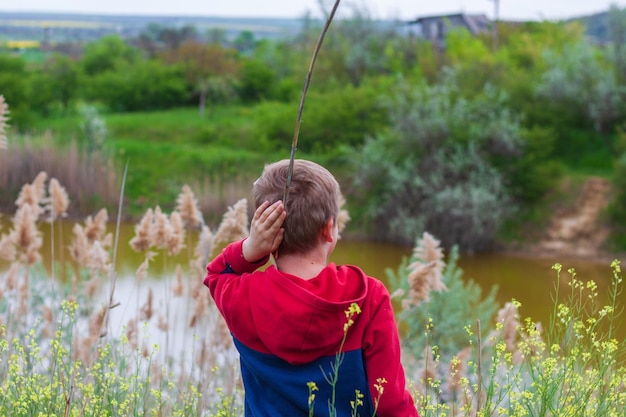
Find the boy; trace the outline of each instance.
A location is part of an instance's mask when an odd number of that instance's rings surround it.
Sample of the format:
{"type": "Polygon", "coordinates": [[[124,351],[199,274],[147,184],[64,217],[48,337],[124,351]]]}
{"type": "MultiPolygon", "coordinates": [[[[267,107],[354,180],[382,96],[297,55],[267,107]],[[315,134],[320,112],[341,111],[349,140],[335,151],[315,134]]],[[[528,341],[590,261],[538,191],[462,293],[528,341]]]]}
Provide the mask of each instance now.
{"type": "Polygon", "coordinates": [[[400,360],[399,337],[388,291],[380,281],[366,275],[357,266],[338,266],[327,261],[338,240],[339,186],[332,174],[318,164],[303,160],[295,160],[286,208],[282,201],[289,165],[288,159],[266,166],[262,175],[254,184],[255,211],[247,238],[229,245],[207,267],[208,274],[204,280],[228,326],[240,355],[241,369],[245,392],[245,416],[309,416],[311,411],[316,416],[389,416],[418,417],[410,394],[405,387],[405,376],[400,360]],[[275,264],[262,271],[256,269],[265,265],[271,253],[277,253],[275,264]]]}

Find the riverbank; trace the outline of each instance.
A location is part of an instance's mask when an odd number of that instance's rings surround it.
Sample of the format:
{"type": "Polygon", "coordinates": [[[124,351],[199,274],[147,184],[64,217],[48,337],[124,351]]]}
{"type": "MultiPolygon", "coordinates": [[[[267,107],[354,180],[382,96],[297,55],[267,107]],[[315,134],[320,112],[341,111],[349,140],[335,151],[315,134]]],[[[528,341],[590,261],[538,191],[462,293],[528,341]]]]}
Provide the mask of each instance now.
{"type": "Polygon", "coordinates": [[[611,231],[604,218],[611,196],[611,184],[606,178],[591,176],[582,180],[574,181],[570,178],[565,178],[556,192],[556,197],[553,202],[549,204],[551,215],[543,229],[538,231],[538,225],[528,225],[528,236],[521,242],[512,242],[500,245],[497,251],[504,254],[523,258],[544,259],[583,260],[589,262],[607,264],[616,259],[626,261],[626,252],[612,250],[610,241],[611,231]]]}

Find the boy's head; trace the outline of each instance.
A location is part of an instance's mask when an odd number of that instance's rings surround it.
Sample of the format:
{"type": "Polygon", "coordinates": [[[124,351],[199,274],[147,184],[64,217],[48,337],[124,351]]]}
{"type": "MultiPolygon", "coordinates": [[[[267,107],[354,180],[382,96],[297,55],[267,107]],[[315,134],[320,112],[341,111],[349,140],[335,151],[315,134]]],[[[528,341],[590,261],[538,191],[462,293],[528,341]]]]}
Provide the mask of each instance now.
{"type": "MultiPolygon", "coordinates": [[[[285,231],[284,238],[279,250],[280,254],[297,253],[306,253],[315,247],[320,241],[320,233],[323,227],[329,220],[336,221],[339,210],[340,188],[338,183],[334,177],[327,169],[311,161],[296,159],[294,163],[293,172],[286,205],[287,215],[283,225],[285,231]]],[[[282,160],[266,166],[261,176],[254,184],[253,191],[256,208],[266,200],[272,203],[283,199],[289,168],[289,160],[282,160]]]]}

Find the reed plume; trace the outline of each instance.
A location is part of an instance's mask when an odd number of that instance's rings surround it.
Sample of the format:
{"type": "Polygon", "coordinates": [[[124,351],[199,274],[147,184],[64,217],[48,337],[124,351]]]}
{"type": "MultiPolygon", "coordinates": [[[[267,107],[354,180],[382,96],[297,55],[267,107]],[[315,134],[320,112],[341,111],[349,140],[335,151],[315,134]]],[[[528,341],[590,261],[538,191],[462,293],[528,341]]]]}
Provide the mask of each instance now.
{"type": "Polygon", "coordinates": [[[472,347],[466,347],[457,355],[452,358],[449,365],[446,384],[450,393],[456,398],[460,389],[463,388],[462,383],[462,378],[467,378],[468,362],[470,359],[472,351],[472,347]]]}
{"type": "Polygon", "coordinates": [[[194,250],[194,257],[190,262],[190,266],[195,276],[203,277],[206,271],[205,269],[209,258],[213,252],[214,242],[214,235],[208,226],[203,226],[198,241],[194,250]]]}
{"type": "Polygon", "coordinates": [[[135,236],[130,240],[130,245],[135,251],[140,252],[144,252],[148,250],[152,245],[152,239],[151,241],[152,232],[151,232],[154,219],[154,215],[153,211],[150,207],[144,215],[138,224],[135,225],[135,236]]]}
{"type": "Polygon", "coordinates": [[[20,262],[26,265],[31,265],[40,260],[41,258],[39,251],[43,243],[41,233],[36,225],[37,217],[31,205],[26,204],[18,208],[13,219],[13,229],[10,234],[13,244],[18,252],[20,262]]]}
{"type": "Polygon", "coordinates": [[[167,250],[169,256],[174,256],[178,254],[185,246],[184,242],[185,238],[185,229],[184,222],[180,213],[176,211],[171,213],[169,221],[170,221],[170,234],[167,238],[167,250]]]}
{"type": "Polygon", "coordinates": [[[407,279],[409,284],[409,298],[404,300],[402,304],[404,309],[407,309],[420,304],[423,302],[430,302],[430,297],[431,285],[430,283],[434,268],[434,263],[423,264],[425,263],[416,262],[410,265],[411,269],[407,279]]]}
{"type": "Polygon", "coordinates": [[[184,291],[184,287],[182,277],[182,269],[179,264],[178,266],[177,264],[176,269],[175,275],[176,279],[175,282],[172,287],[172,292],[174,296],[178,297],[182,296],[184,291]]]}
{"type": "Polygon", "coordinates": [[[45,337],[50,337],[54,332],[54,312],[52,308],[46,305],[42,306],[42,315],[44,327],[43,329],[43,333],[45,337]]]}
{"type": "Polygon", "coordinates": [[[130,346],[135,350],[137,350],[138,346],[138,331],[137,320],[135,319],[131,319],[128,323],[126,327],[126,337],[128,341],[130,346]]]}
{"type": "Polygon", "coordinates": [[[204,223],[201,211],[199,208],[198,201],[190,187],[186,184],[182,187],[182,191],[177,198],[177,204],[175,210],[179,212],[184,223],[185,228],[190,229],[200,229],[204,223]]]}
{"type": "Polygon", "coordinates": [[[45,200],[45,182],[47,178],[47,172],[40,172],[32,183],[23,185],[15,204],[19,207],[26,205],[30,206],[37,219],[42,214],[43,210],[41,205],[45,200]]]}
{"type": "Polygon", "coordinates": [[[89,249],[90,245],[84,228],[79,224],[74,224],[72,231],[73,233],[73,238],[69,248],[70,255],[79,267],[86,267],[88,263],[89,257],[89,249]]]}
{"type": "Polygon", "coordinates": [[[167,249],[168,245],[168,241],[172,233],[171,226],[170,222],[167,215],[162,212],[161,208],[157,205],[154,211],[154,217],[153,226],[151,232],[151,241],[154,246],[159,249],[167,249]]]}
{"type": "Polygon", "coordinates": [[[49,199],[48,206],[47,208],[50,214],[53,221],[59,217],[65,217],[67,214],[67,210],[69,206],[69,198],[67,193],[65,189],[56,178],[51,178],[48,189],[49,199]]]}
{"type": "Polygon", "coordinates": [[[157,322],[157,326],[161,331],[166,332],[169,330],[169,324],[165,316],[161,314],[158,317],[157,322]]]}
{"type": "Polygon", "coordinates": [[[248,236],[248,224],[247,199],[240,199],[226,211],[218,228],[213,239],[214,243],[230,243],[244,238],[248,236]]]}
{"type": "Polygon", "coordinates": [[[344,229],[351,218],[350,217],[348,211],[342,208],[345,205],[346,201],[343,195],[340,195],[339,205],[340,209],[337,218],[338,233],[341,234],[344,229]]]}
{"type": "Polygon", "coordinates": [[[92,272],[92,276],[94,276],[99,272],[103,274],[109,274],[111,266],[110,261],[110,257],[108,251],[105,249],[100,241],[94,241],[91,246],[88,252],[88,261],[87,265],[92,272]]]}
{"type": "Polygon", "coordinates": [[[189,323],[189,327],[194,327],[198,320],[202,318],[208,306],[208,297],[196,297],[196,301],[195,303],[193,315],[189,323]]]}
{"type": "Polygon", "coordinates": [[[153,292],[152,288],[149,288],[147,298],[145,303],[140,309],[140,320],[145,321],[149,321],[152,317],[154,313],[153,304],[153,292]]]}
{"type": "Polygon", "coordinates": [[[436,291],[445,291],[448,289],[442,281],[442,277],[445,266],[443,250],[440,246],[440,241],[436,239],[430,234],[428,232],[424,232],[421,239],[417,243],[413,253],[415,258],[425,263],[432,263],[434,264],[430,282],[431,290],[436,291]]]}
{"type": "Polygon", "coordinates": [[[105,236],[106,228],[108,220],[108,214],[107,210],[103,208],[99,210],[95,217],[88,216],[85,222],[85,231],[87,239],[91,243],[98,241],[110,243],[110,238],[105,236]]]}
{"type": "Polygon", "coordinates": [[[5,274],[5,290],[10,291],[15,289],[17,278],[17,274],[19,270],[20,265],[16,260],[10,264],[8,271],[5,274]]]}
{"type": "Polygon", "coordinates": [[[498,314],[498,321],[503,322],[503,339],[509,352],[515,352],[517,349],[517,333],[520,322],[519,321],[519,316],[517,308],[512,302],[508,302],[502,310],[498,314]]]}
{"type": "Polygon", "coordinates": [[[514,354],[517,350],[517,341],[518,329],[520,325],[518,309],[513,302],[507,302],[498,312],[496,322],[501,324],[501,331],[494,330],[491,335],[490,339],[494,340],[499,335],[506,345],[506,350],[514,354]]]}
{"type": "Polygon", "coordinates": [[[89,268],[93,283],[99,283],[98,274],[109,274],[112,269],[112,263],[110,255],[108,251],[112,244],[112,233],[106,234],[106,224],[108,217],[106,210],[102,208],[95,217],[90,216],[86,217],[84,226],[76,223],[73,227],[73,238],[69,248],[69,253],[78,268],[89,268]]]}
{"type": "Polygon", "coordinates": [[[439,292],[448,290],[442,280],[443,272],[445,265],[443,258],[443,252],[440,246],[440,242],[427,232],[425,232],[420,240],[419,239],[413,251],[413,257],[414,261],[408,266],[409,297],[403,301],[403,308],[406,309],[424,302],[430,302],[430,292],[435,291],[439,292]]]}
{"type": "Polygon", "coordinates": [[[9,111],[8,105],[4,99],[3,95],[0,95],[0,150],[7,149],[8,147],[8,143],[5,129],[9,125],[7,124],[9,111]]]}
{"type": "Polygon", "coordinates": [[[16,257],[17,252],[13,243],[12,236],[9,234],[5,235],[0,235],[0,259],[8,261],[14,261],[16,257]]]}
{"type": "Polygon", "coordinates": [[[149,263],[156,255],[156,252],[150,251],[145,252],[145,256],[144,260],[140,265],[136,271],[135,275],[138,280],[141,281],[145,280],[147,276],[147,274],[149,263]]]}

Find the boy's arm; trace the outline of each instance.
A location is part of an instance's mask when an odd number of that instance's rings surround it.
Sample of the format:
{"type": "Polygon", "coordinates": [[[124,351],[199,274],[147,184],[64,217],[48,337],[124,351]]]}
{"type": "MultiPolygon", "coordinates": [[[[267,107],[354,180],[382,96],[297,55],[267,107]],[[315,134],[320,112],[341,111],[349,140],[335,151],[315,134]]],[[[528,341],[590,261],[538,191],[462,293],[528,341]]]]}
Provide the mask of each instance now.
{"type": "Polygon", "coordinates": [[[411,395],[407,389],[405,373],[401,361],[401,353],[400,340],[389,293],[381,282],[377,280],[378,286],[377,290],[378,294],[370,304],[372,315],[369,319],[367,330],[364,336],[364,356],[371,396],[375,406],[377,405],[376,415],[380,417],[400,416],[405,417],[419,417],[411,395]]]}
{"type": "Polygon", "coordinates": [[[251,273],[266,262],[270,253],[275,250],[281,242],[284,231],[281,227],[286,213],[281,201],[271,205],[265,201],[255,212],[251,224],[249,236],[242,241],[231,243],[212,261],[207,265],[207,275],[203,283],[209,288],[218,307],[224,316],[228,316],[229,304],[237,302],[238,292],[241,288],[240,276],[245,273],[251,273]]]}

